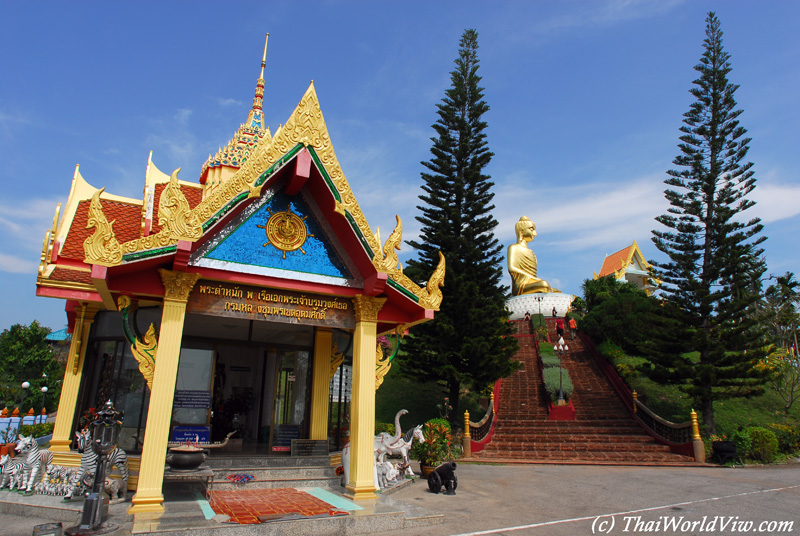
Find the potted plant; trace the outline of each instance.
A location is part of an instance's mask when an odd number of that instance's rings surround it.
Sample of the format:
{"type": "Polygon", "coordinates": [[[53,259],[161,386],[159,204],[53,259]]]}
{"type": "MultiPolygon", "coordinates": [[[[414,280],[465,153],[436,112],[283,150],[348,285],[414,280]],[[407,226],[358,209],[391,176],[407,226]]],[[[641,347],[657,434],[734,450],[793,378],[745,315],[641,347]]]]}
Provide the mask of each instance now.
{"type": "Polygon", "coordinates": [[[736,443],[734,441],[728,440],[725,435],[717,435],[715,434],[710,437],[711,441],[712,453],[714,459],[721,463],[725,463],[729,461],[735,460],[738,456],[736,443]]]}
{"type": "Polygon", "coordinates": [[[440,464],[454,459],[455,455],[453,439],[449,422],[446,419],[436,418],[430,420],[424,424],[422,431],[425,438],[425,443],[415,443],[411,449],[411,457],[419,461],[422,474],[425,478],[431,472],[440,464]]]}

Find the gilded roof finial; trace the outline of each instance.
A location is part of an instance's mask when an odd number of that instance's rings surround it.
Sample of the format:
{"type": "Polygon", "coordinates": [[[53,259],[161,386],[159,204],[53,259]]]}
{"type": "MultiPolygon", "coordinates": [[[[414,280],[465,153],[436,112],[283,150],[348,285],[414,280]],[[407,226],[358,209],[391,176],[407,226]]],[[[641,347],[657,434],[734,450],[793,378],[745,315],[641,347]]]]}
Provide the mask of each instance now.
{"type": "Polygon", "coordinates": [[[266,60],[267,47],[269,34],[267,32],[266,36],[264,50],[262,58],[260,75],[258,80],[252,109],[248,115],[247,126],[262,129],[264,128],[263,105],[263,99],[265,83],[264,75],[266,60]]]}

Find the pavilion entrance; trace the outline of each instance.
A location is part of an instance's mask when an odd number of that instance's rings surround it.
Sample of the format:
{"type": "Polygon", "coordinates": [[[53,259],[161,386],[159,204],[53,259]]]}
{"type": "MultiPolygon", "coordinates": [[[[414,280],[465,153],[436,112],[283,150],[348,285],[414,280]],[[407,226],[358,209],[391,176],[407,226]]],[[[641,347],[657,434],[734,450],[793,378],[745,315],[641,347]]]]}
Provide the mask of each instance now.
{"type": "Polygon", "coordinates": [[[311,361],[313,350],[313,328],[256,321],[189,315],[184,332],[173,409],[171,440],[189,440],[198,435],[205,441],[222,441],[231,432],[236,431],[226,451],[280,455],[290,453],[291,439],[308,438],[308,416],[310,409],[311,361]]]}

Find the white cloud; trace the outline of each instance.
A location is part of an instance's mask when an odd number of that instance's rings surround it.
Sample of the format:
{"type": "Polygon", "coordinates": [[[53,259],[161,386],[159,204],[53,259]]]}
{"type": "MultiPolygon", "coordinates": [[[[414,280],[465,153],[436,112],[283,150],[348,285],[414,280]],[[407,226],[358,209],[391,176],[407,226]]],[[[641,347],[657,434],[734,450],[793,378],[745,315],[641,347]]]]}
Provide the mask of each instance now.
{"type": "Polygon", "coordinates": [[[38,263],[35,262],[28,259],[24,259],[16,256],[0,253],[0,271],[4,272],[13,273],[28,274],[35,273],[38,267],[38,263]]]}
{"type": "Polygon", "coordinates": [[[513,241],[515,224],[522,215],[527,216],[536,224],[539,235],[536,241],[556,244],[569,250],[577,250],[592,246],[616,246],[636,240],[642,241],[657,224],[653,218],[665,212],[667,206],[663,194],[663,184],[660,177],[644,177],[615,184],[598,183],[565,187],[553,186],[529,190],[516,181],[501,188],[495,198],[499,225],[497,234],[505,244],[513,241]]]}
{"type": "Polygon", "coordinates": [[[761,218],[764,223],[770,223],[784,219],[792,218],[800,214],[800,184],[784,184],[766,183],[760,182],[758,186],[753,190],[751,197],[757,204],[750,210],[755,215],[761,218]]]}

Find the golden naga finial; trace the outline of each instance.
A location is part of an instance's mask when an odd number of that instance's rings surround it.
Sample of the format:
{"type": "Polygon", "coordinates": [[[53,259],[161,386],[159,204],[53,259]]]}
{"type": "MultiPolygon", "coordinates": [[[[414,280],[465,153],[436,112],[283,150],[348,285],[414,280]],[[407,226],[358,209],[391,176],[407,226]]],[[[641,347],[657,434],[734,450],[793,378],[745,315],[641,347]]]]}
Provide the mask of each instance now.
{"type": "Polygon", "coordinates": [[[109,223],[104,213],[100,197],[105,188],[101,188],[94,193],[90,202],[86,229],[94,228],[95,232],[84,241],[85,263],[109,266],[115,266],[121,263],[123,254],[121,245],[117,240],[113,231],[114,220],[109,223]]]}
{"type": "MultiPolygon", "coordinates": [[[[373,259],[373,266],[379,271],[390,273],[398,267],[399,262],[399,258],[396,251],[400,250],[402,239],[402,222],[399,216],[396,214],[396,227],[390,235],[382,249],[377,252],[373,259]]],[[[378,229],[375,235],[377,241],[380,243],[380,234],[378,229]]]]}
{"type": "Polygon", "coordinates": [[[199,222],[197,216],[193,213],[187,200],[181,189],[177,176],[181,168],[177,168],[171,175],[169,183],[160,197],[158,221],[159,225],[166,229],[173,238],[194,241],[202,236],[202,226],[199,222]]]}
{"type": "Polygon", "coordinates": [[[439,255],[439,263],[427,283],[424,295],[418,303],[428,309],[439,310],[443,297],[440,287],[444,286],[444,280],[446,268],[445,265],[445,259],[440,250],[439,255]]]}

